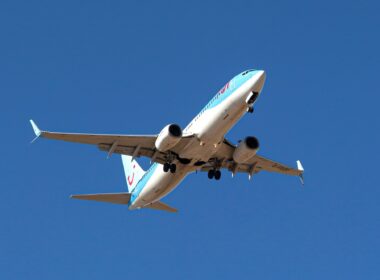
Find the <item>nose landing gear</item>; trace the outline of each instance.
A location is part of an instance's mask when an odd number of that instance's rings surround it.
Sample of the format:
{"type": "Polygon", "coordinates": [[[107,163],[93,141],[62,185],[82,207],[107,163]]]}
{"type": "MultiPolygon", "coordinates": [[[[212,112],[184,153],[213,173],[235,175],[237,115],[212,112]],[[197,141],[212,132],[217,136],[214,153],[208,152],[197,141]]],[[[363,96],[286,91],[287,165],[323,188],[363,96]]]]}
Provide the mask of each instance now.
{"type": "Polygon", "coordinates": [[[254,110],[253,106],[255,102],[259,95],[259,92],[255,92],[253,90],[247,99],[246,102],[248,106],[247,108],[247,112],[252,113],[254,112],[254,110]]]}

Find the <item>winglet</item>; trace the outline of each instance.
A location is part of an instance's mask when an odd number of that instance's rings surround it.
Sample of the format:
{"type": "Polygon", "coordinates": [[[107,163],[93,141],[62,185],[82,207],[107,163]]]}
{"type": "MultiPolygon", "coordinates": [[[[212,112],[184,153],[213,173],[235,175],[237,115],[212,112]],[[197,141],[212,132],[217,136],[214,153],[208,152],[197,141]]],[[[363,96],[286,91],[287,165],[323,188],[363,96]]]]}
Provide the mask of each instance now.
{"type": "Polygon", "coordinates": [[[33,120],[30,120],[30,122],[34,131],[34,132],[36,136],[32,141],[31,143],[32,143],[40,136],[42,132],[41,131],[38,127],[33,120]]]}
{"type": "Polygon", "coordinates": [[[298,170],[303,171],[304,171],[304,169],[300,161],[298,159],[297,161],[297,166],[298,170]]]}
{"type": "Polygon", "coordinates": [[[303,172],[304,174],[304,169],[300,161],[298,159],[297,161],[297,167],[300,172],[301,172],[299,176],[301,181],[302,185],[304,185],[304,179],[303,172]]]}
{"type": "Polygon", "coordinates": [[[34,132],[37,137],[41,135],[41,131],[38,127],[33,120],[30,120],[30,122],[34,131],[34,132]]]}

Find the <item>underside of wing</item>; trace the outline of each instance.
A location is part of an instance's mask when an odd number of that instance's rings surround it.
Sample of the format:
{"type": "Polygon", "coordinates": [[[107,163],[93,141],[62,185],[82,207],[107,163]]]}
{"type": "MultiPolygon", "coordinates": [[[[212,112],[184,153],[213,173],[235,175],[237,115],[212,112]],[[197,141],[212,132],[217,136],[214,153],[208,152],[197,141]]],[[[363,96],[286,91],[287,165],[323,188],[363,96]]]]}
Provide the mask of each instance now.
{"type": "MultiPolygon", "coordinates": [[[[161,152],[156,149],[155,144],[158,135],[129,135],[107,134],[97,134],[75,133],[50,132],[40,130],[35,123],[31,120],[32,127],[37,137],[41,137],[49,139],[85,144],[96,145],[99,149],[108,153],[108,157],[115,153],[137,157],[144,156],[150,158],[153,162],[166,163],[167,152],[161,152]]],[[[170,153],[178,154],[184,146],[185,147],[194,136],[191,135],[181,137],[180,141],[176,145],[170,149],[170,153]]]]}
{"type": "Polygon", "coordinates": [[[224,140],[220,148],[213,158],[201,168],[201,171],[208,171],[212,169],[218,168],[222,168],[227,169],[233,173],[239,173],[237,172],[248,173],[250,176],[263,170],[270,172],[274,172],[289,175],[302,176],[304,171],[300,162],[297,162],[298,168],[293,168],[278,162],[256,155],[251,158],[244,163],[236,163],[233,159],[233,154],[236,148],[237,147],[227,140],[224,140]]]}
{"type": "Polygon", "coordinates": [[[248,166],[257,165],[257,169],[258,171],[263,170],[270,172],[274,172],[284,174],[298,176],[300,176],[304,171],[305,170],[301,169],[290,167],[284,164],[271,160],[258,155],[257,155],[251,159],[247,164],[248,166]]]}
{"type": "MultiPolygon", "coordinates": [[[[112,151],[112,153],[122,154],[131,156],[138,157],[142,156],[150,158],[152,162],[157,162],[162,164],[167,162],[168,152],[161,152],[155,148],[155,141],[158,136],[151,136],[152,138],[151,143],[142,144],[144,143],[140,142],[141,143],[118,144],[116,146],[112,143],[103,143],[98,145],[99,149],[107,152],[112,151]]],[[[178,144],[173,147],[170,151],[172,154],[177,155],[179,154],[183,147],[185,147],[194,136],[190,135],[191,136],[186,136],[182,137],[178,144]]]]}

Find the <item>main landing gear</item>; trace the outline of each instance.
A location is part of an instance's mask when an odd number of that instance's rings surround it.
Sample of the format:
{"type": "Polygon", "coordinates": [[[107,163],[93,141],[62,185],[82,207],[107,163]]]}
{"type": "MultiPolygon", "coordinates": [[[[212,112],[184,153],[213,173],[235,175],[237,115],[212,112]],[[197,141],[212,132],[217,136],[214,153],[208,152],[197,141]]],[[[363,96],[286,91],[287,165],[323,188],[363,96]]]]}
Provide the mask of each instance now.
{"type": "Polygon", "coordinates": [[[212,169],[208,171],[208,178],[211,179],[215,178],[215,180],[220,180],[221,176],[221,171],[219,170],[212,169]]]}
{"type": "Polygon", "coordinates": [[[165,158],[165,162],[166,161],[163,166],[163,170],[166,174],[170,169],[170,172],[174,174],[176,171],[176,164],[173,163],[175,156],[172,152],[169,151],[165,158]]]}
{"type": "Polygon", "coordinates": [[[169,171],[169,169],[171,173],[175,173],[176,171],[176,164],[165,163],[163,166],[163,170],[165,173],[169,171]]]}

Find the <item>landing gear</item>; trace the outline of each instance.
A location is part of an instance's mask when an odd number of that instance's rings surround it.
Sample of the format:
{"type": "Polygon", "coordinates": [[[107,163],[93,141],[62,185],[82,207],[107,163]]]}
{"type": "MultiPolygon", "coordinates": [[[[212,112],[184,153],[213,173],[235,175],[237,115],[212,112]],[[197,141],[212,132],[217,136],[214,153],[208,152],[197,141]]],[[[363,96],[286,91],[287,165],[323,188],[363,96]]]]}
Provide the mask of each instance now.
{"type": "Polygon", "coordinates": [[[220,180],[221,176],[221,172],[220,170],[216,170],[212,169],[208,171],[208,178],[211,179],[215,178],[215,180],[220,180]]]}
{"type": "Polygon", "coordinates": [[[165,173],[169,171],[171,165],[169,163],[165,163],[163,166],[163,170],[165,173]]]}
{"type": "Polygon", "coordinates": [[[221,171],[220,170],[216,170],[214,176],[215,180],[220,180],[221,176],[221,171]]]}
{"type": "Polygon", "coordinates": [[[176,164],[165,163],[163,166],[163,171],[166,173],[170,170],[171,173],[175,173],[176,171],[176,164]]]}
{"type": "Polygon", "coordinates": [[[170,171],[171,173],[175,173],[176,171],[176,164],[171,164],[170,167],[170,171]]]}
{"type": "MultiPolygon", "coordinates": [[[[165,158],[165,162],[166,161],[163,166],[163,170],[166,174],[170,169],[170,172],[174,174],[176,171],[176,164],[173,163],[173,162],[175,158],[175,154],[169,151],[165,158]]],[[[184,160],[186,160],[185,158],[184,160]]]]}
{"type": "Polygon", "coordinates": [[[252,113],[254,112],[254,108],[252,107],[248,107],[247,110],[247,112],[252,113]]]}

